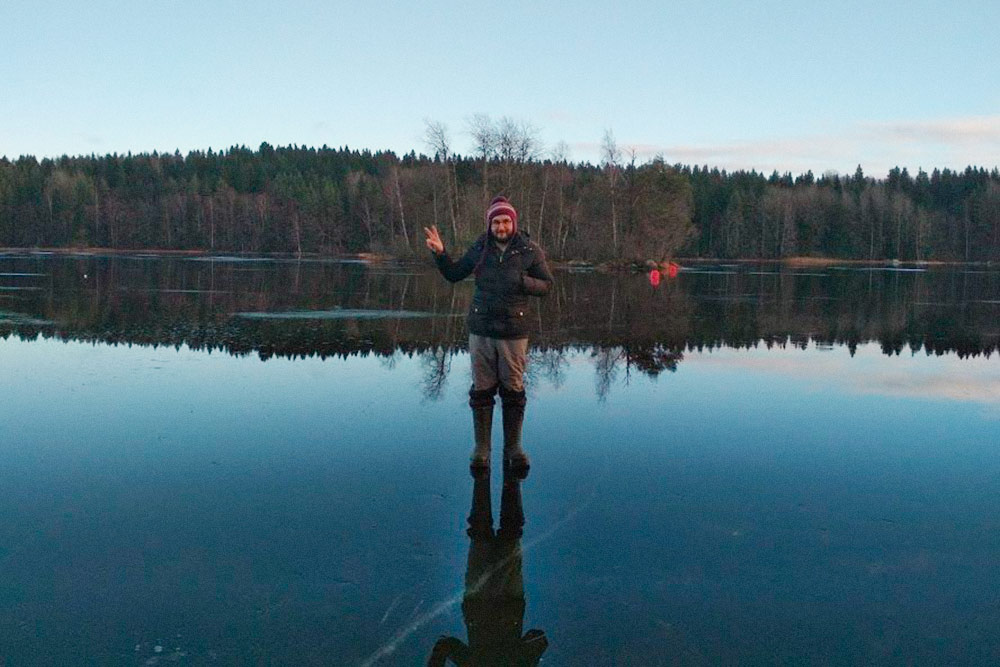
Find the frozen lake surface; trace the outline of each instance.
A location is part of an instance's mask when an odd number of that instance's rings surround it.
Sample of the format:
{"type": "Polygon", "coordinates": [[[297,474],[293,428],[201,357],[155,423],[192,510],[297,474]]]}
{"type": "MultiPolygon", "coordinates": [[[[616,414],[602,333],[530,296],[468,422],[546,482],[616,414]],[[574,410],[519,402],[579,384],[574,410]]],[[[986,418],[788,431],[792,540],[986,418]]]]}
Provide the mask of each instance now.
{"type": "Polygon", "coordinates": [[[470,285],[453,290],[433,273],[349,263],[130,261],[126,258],[26,256],[0,259],[0,286],[24,289],[0,291],[0,363],[5,379],[0,424],[0,664],[424,664],[442,635],[469,644],[468,622],[482,622],[471,574],[498,567],[516,593],[493,616],[519,626],[547,665],[776,663],[989,664],[1000,660],[1000,572],[1000,356],[1000,277],[996,272],[811,270],[806,275],[772,267],[704,266],[652,288],[643,276],[557,273],[559,288],[538,310],[524,439],[534,465],[526,480],[503,480],[497,460],[490,480],[476,484],[466,465],[472,438],[463,321],[470,285]],[[486,497],[494,526],[523,512],[523,531],[491,540],[468,535],[470,514],[482,520],[486,497]],[[244,318],[237,313],[287,313],[277,317],[244,318]]]}

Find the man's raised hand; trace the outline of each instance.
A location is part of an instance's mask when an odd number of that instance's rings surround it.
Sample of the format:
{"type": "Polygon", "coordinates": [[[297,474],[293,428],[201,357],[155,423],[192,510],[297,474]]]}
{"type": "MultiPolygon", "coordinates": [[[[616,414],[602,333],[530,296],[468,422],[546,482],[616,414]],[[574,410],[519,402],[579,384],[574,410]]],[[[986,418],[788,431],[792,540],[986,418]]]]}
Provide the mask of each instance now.
{"type": "Polygon", "coordinates": [[[426,244],[429,249],[436,254],[442,254],[444,251],[444,246],[436,226],[432,226],[429,228],[425,227],[423,228],[426,236],[426,244]]]}

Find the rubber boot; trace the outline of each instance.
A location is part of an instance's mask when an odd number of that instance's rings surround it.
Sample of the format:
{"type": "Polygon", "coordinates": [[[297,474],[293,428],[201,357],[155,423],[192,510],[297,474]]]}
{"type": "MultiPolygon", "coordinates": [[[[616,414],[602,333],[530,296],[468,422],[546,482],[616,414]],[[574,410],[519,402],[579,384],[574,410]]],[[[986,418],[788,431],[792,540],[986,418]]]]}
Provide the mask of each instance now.
{"type": "Polygon", "coordinates": [[[502,402],[504,446],[503,457],[505,466],[513,471],[520,471],[526,474],[530,466],[529,460],[522,447],[521,438],[526,398],[524,391],[513,391],[501,386],[500,393],[502,402]]]}
{"type": "Polygon", "coordinates": [[[496,535],[509,539],[520,539],[523,534],[523,529],[525,521],[521,496],[521,482],[523,478],[516,470],[504,470],[501,500],[500,528],[496,535]]]}
{"type": "Polygon", "coordinates": [[[472,505],[468,519],[469,526],[467,533],[470,538],[477,539],[487,539],[493,537],[493,522],[491,506],[490,483],[490,473],[488,468],[473,472],[474,481],[472,505]]]}
{"type": "Polygon", "coordinates": [[[472,388],[469,393],[470,397],[469,404],[472,409],[474,432],[474,448],[470,457],[470,469],[475,470],[489,469],[490,463],[493,414],[494,408],[494,398],[495,388],[484,390],[476,390],[472,388]]]}

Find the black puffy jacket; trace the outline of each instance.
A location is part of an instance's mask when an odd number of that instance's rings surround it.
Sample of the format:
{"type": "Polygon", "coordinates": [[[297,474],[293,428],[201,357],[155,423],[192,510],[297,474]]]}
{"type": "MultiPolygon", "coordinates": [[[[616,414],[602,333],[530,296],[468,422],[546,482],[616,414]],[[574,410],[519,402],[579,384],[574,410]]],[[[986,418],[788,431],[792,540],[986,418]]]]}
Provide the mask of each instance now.
{"type": "Polygon", "coordinates": [[[528,237],[526,232],[520,231],[513,235],[503,253],[486,233],[479,237],[459,260],[453,261],[444,253],[434,256],[437,267],[447,280],[454,282],[462,280],[475,271],[476,290],[469,310],[468,325],[470,333],[488,337],[510,339],[528,337],[528,325],[526,320],[528,296],[545,296],[554,282],[542,249],[528,237]]]}

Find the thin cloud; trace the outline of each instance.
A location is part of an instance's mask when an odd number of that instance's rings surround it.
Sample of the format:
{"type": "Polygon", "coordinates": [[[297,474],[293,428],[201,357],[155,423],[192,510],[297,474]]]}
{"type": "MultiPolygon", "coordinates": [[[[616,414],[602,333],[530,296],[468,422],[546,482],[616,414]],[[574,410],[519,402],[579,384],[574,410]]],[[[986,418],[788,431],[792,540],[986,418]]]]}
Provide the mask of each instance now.
{"type": "Polygon", "coordinates": [[[590,155],[599,154],[601,148],[599,143],[590,141],[580,141],[576,142],[568,142],[568,145],[571,150],[577,153],[581,153],[585,155],[590,155]]]}
{"type": "MultiPolygon", "coordinates": [[[[742,169],[764,171],[798,171],[817,170],[817,165],[850,163],[852,157],[841,150],[842,142],[832,137],[811,136],[807,137],[717,144],[690,145],[686,144],[676,145],[623,142],[619,144],[626,153],[634,149],[637,157],[647,160],[660,155],[669,163],[700,164],[732,170],[742,169]],[[842,153],[832,158],[838,151],[842,153]]],[[[575,150],[585,155],[600,155],[601,146],[595,142],[578,142],[571,145],[575,150]]]]}
{"type": "MultiPolygon", "coordinates": [[[[647,159],[661,154],[669,163],[700,164],[732,170],[737,169],[802,173],[809,170],[819,174],[831,169],[852,172],[859,163],[868,174],[886,173],[894,166],[931,169],[937,167],[959,169],[969,166],[997,167],[1000,150],[1000,115],[959,117],[933,120],[907,120],[859,123],[824,133],[743,141],[697,144],[660,144],[644,142],[619,142],[623,148],[634,148],[637,155],[647,159]]],[[[581,155],[600,155],[600,144],[596,142],[578,142],[572,145],[581,155]]]]}
{"type": "Polygon", "coordinates": [[[868,130],[873,137],[906,142],[932,142],[942,144],[976,145],[989,144],[1000,147],[1000,115],[963,117],[928,121],[903,121],[867,124],[868,130]]]}

